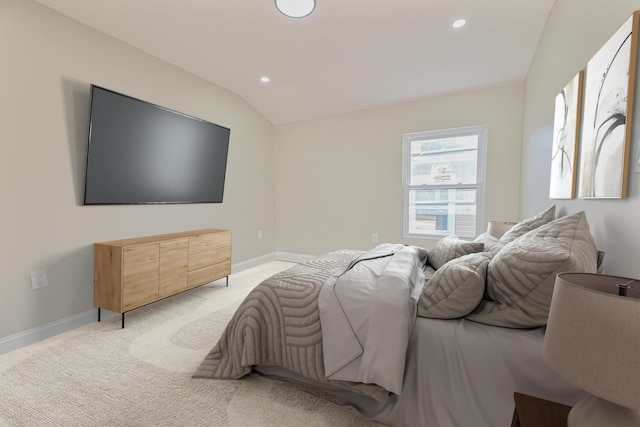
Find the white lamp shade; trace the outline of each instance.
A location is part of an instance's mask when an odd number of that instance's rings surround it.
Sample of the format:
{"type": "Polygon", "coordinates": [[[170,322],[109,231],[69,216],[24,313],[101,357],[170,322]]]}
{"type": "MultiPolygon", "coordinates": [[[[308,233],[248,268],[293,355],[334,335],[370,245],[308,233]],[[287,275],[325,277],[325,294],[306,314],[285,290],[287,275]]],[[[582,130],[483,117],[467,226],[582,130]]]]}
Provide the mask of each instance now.
{"type": "Polygon", "coordinates": [[[556,278],[542,353],[542,358],[557,374],[592,394],[613,403],[640,412],[640,281],[614,276],[585,273],[559,273],[556,278]],[[626,296],[619,296],[618,284],[630,285],[626,296]]]}
{"type": "Polygon", "coordinates": [[[275,4],[277,9],[283,14],[289,17],[297,18],[301,18],[307,16],[312,13],[315,8],[315,0],[275,0],[275,4]]]}
{"type": "Polygon", "coordinates": [[[487,229],[487,233],[499,239],[501,237],[510,229],[517,224],[513,222],[499,221],[489,221],[487,229]]]}

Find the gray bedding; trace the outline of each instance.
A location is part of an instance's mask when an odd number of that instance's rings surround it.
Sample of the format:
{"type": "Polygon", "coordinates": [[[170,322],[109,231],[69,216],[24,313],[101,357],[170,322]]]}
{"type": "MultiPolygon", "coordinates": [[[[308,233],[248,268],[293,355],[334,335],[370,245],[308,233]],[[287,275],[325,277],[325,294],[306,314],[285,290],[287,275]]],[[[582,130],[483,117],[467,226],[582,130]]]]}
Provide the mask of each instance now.
{"type": "Polygon", "coordinates": [[[424,267],[427,259],[427,250],[418,247],[399,244],[383,244],[357,258],[357,262],[351,264],[343,274],[330,278],[321,289],[318,303],[321,324],[325,373],[329,379],[376,384],[395,394],[401,394],[404,374],[407,347],[416,316],[416,303],[425,281],[424,267]]]}
{"type": "Polygon", "coordinates": [[[238,379],[254,370],[314,385],[342,397],[365,416],[392,426],[422,425],[426,426],[489,427],[508,424],[513,408],[513,392],[517,391],[569,404],[575,403],[581,395],[579,390],[559,379],[541,362],[540,351],[544,334],[542,329],[520,330],[481,325],[465,319],[441,320],[417,317],[409,338],[401,393],[393,393],[375,384],[327,379],[325,375],[321,321],[318,308],[318,298],[324,283],[342,274],[357,257],[363,255],[361,251],[341,250],[319,257],[272,276],[253,289],[233,316],[218,342],[195,372],[193,377],[238,379]]]}
{"type": "Polygon", "coordinates": [[[544,334],[543,328],[529,330],[494,327],[473,322],[466,319],[445,320],[417,317],[408,349],[403,390],[400,396],[392,395],[384,402],[378,402],[365,396],[324,384],[319,384],[301,376],[273,366],[257,366],[256,370],[270,377],[290,380],[310,385],[338,396],[366,417],[389,426],[400,427],[494,427],[511,425],[514,408],[513,392],[518,392],[569,405],[573,405],[585,396],[585,392],[561,379],[544,364],[540,355],[544,334]]]}
{"type": "Polygon", "coordinates": [[[362,251],[340,250],[311,260],[268,278],[251,291],[235,313],[218,342],[205,358],[193,376],[199,378],[238,379],[249,373],[254,365],[276,366],[319,383],[328,384],[367,396],[382,402],[388,398],[388,391],[374,384],[330,380],[325,377],[321,326],[318,308],[318,295],[324,283],[331,277],[341,274],[362,251]]]}

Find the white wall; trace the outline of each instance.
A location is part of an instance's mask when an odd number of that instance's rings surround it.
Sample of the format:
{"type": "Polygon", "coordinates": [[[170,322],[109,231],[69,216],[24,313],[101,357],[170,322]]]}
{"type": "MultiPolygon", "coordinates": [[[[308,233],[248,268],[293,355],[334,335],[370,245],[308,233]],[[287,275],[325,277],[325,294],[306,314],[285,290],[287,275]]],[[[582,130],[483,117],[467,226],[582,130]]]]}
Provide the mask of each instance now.
{"type": "Polygon", "coordinates": [[[514,220],[518,218],[520,165],[522,126],[523,83],[483,90],[276,126],[276,174],[278,247],[279,251],[313,255],[341,248],[368,249],[372,247],[371,234],[378,233],[380,242],[400,242],[431,247],[435,240],[410,241],[402,239],[402,146],[404,133],[488,124],[487,191],[484,219],[514,220]]]}
{"type": "MultiPolygon", "coordinates": [[[[627,199],[588,200],[578,199],[553,201],[548,198],[551,157],[554,98],[578,71],[584,69],[591,58],[626,20],[634,10],[640,9],[640,0],[556,0],[548,20],[526,80],[522,161],[521,218],[529,217],[555,202],[562,215],[584,210],[599,248],[606,252],[606,273],[640,278],[640,244],[640,227],[637,222],[640,209],[640,175],[635,173],[632,166],[628,173],[627,199]]],[[[634,110],[630,165],[635,163],[640,145],[640,104],[635,102],[634,110]]],[[[639,86],[636,79],[636,99],[639,86]]]]}
{"type": "Polygon", "coordinates": [[[275,232],[274,135],[273,125],[238,96],[28,0],[0,0],[0,338],[85,312],[93,308],[93,242],[209,227],[230,229],[233,233],[233,264],[276,252],[275,232]],[[111,89],[231,128],[231,138],[224,203],[199,205],[94,206],[82,206],[82,199],[89,105],[89,90],[91,82],[111,89]],[[50,286],[40,290],[31,290],[30,271],[46,269],[50,286]],[[264,240],[257,240],[258,229],[264,230],[264,240]]]}

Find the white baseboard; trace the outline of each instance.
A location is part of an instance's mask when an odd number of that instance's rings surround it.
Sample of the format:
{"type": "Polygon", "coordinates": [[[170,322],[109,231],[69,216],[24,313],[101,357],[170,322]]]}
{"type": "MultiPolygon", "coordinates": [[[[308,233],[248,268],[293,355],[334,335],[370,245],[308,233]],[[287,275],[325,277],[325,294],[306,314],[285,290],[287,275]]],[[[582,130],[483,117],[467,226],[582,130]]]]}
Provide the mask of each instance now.
{"type": "Polygon", "coordinates": [[[314,255],[307,255],[291,253],[281,252],[277,252],[276,255],[277,260],[284,261],[300,263],[305,262],[315,257],[314,255]]]}
{"type": "Polygon", "coordinates": [[[271,253],[244,261],[238,263],[232,264],[232,274],[240,272],[263,264],[277,260],[276,253],[271,253]]]}
{"type": "Polygon", "coordinates": [[[300,263],[307,261],[315,257],[314,255],[307,255],[294,253],[280,252],[277,252],[268,254],[235,264],[232,267],[232,273],[235,273],[264,264],[268,262],[277,261],[282,261],[300,263]]]}
{"type": "Polygon", "coordinates": [[[97,321],[97,309],[92,309],[81,313],[34,328],[11,335],[4,338],[0,339],[0,354],[6,353],[20,348],[77,328],[83,326],[92,322],[97,321]]]}
{"type": "MultiPolygon", "coordinates": [[[[97,319],[97,307],[90,310],[74,315],[5,337],[0,339],[0,354],[6,353],[80,327],[98,320],[97,319]]],[[[306,255],[289,253],[274,252],[232,265],[232,274],[258,266],[265,263],[278,260],[292,262],[303,262],[314,257],[306,255]]],[[[105,319],[111,315],[116,314],[102,309],[102,318],[105,319]]]]}

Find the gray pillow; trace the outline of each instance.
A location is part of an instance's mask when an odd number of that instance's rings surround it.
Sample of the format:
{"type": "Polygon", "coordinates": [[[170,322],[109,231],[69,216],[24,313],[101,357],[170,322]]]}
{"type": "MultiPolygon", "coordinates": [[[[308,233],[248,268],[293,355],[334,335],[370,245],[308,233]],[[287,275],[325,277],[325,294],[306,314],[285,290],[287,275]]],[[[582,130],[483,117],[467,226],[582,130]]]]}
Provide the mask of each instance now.
{"type": "Polygon", "coordinates": [[[529,232],[537,228],[554,220],[555,218],[555,205],[552,205],[551,207],[533,217],[524,220],[520,222],[507,231],[499,240],[506,244],[509,243],[529,232]]]}
{"type": "Polygon", "coordinates": [[[450,261],[435,271],[433,275],[425,284],[419,298],[417,308],[417,315],[422,317],[444,319],[450,319],[463,317],[473,311],[481,301],[484,293],[486,278],[486,272],[491,256],[484,252],[469,254],[450,261]]]}
{"type": "Polygon", "coordinates": [[[471,242],[459,239],[457,236],[448,236],[439,240],[428,252],[428,263],[436,270],[451,260],[468,254],[480,252],[484,251],[484,244],[480,242],[471,242]]]}
{"type": "Polygon", "coordinates": [[[488,252],[494,254],[500,251],[506,244],[496,237],[486,232],[476,237],[473,241],[485,244],[484,245],[484,252],[488,252]]]}
{"type": "Polygon", "coordinates": [[[597,266],[597,251],[584,211],[557,219],[522,236],[507,245],[493,257],[488,266],[486,293],[487,297],[471,315],[467,316],[468,319],[486,324],[514,328],[530,328],[545,325],[547,321],[550,303],[556,276],[559,272],[570,271],[595,273],[597,266]]]}

